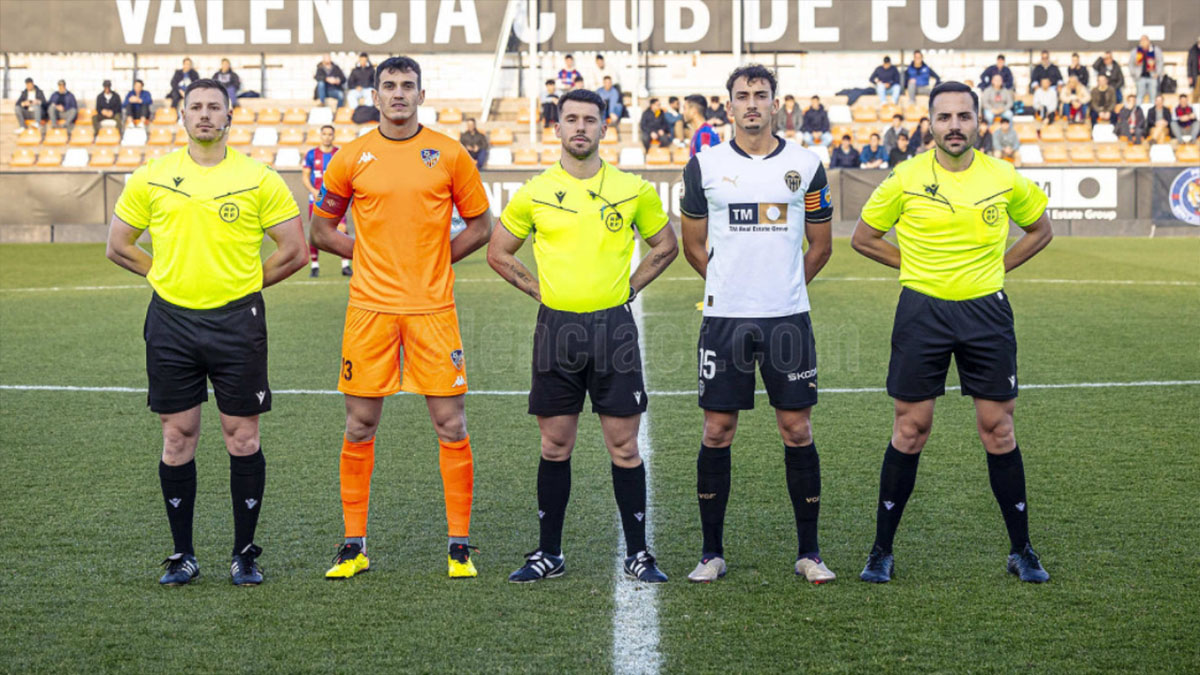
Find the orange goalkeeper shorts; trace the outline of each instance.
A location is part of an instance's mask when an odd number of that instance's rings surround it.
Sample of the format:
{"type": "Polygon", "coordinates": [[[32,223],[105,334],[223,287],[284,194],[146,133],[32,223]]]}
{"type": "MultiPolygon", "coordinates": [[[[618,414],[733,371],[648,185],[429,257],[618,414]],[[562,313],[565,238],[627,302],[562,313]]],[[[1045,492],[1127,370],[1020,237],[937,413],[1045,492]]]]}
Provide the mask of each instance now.
{"type": "Polygon", "coordinates": [[[382,313],[350,306],[347,310],[342,345],[342,358],[338,390],[346,394],[363,397],[384,397],[402,391],[429,396],[457,396],[467,392],[467,384],[462,344],[456,310],[451,309],[431,314],[403,315],[382,313]]]}

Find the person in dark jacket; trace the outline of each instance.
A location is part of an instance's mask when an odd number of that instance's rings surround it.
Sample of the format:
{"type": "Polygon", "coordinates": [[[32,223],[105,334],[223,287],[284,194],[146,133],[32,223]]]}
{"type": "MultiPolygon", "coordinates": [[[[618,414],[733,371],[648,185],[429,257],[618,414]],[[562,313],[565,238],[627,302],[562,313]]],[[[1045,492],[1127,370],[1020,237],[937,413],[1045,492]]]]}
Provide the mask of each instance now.
{"type": "MultiPolygon", "coordinates": [[[[1168,132],[1171,136],[1177,136],[1174,132],[1175,126],[1171,109],[1165,104],[1163,95],[1157,95],[1154,100],[1154,104],[1146,114],[1146,125],[1147,133],[1155,128],[1159,121],[1165,121],[1168,132]]],[[[1139,104],[1140,100],[1134,102],[1139,104]]]]}
{"type": "Polygon", "coordinates": [[[1003,89],[1014,90],[1014,81],[1012,71],[1006,64],[1006,60],[1005,55],[1001,54],[997,56],[996,63],[984,70],[980,77],[979,85],[980,89],[985,89],[992,81],[993,76],[1000,75],[1002,79],[1003,89]]]}
{"type": "Polygon", "coordinates": [[[171,79],[171,90],[168,96],[171,102],[171,107],[178,110],[186,88],[192,83],[201,79],[199,73],[194,69],[192,60],[185,57],[182,62],[181,68],[176,70],[171,79]]]}
{"type": "Polygon", "coordinates": [[[151,120],[151,110],[153,101],[150,93],[144,90],[144,82],[139,79],[134,82],[133,88],[126,96],[124,102],[126,118],[131,121],[134,127],[141,127],[147,121],[151,120]]]}
{"type": "Polygon", "coordinates": [[[334,98],[337,102],[336,108],[340,108],[345,104],[346,98],[345,88],[346,78],[341,68],[332,62],[330,54],[326,53],[323,57],[322,61],[318,64],[314,78],[317,82],[315,96],[321,105],[325,105],[326,98],[334,98]]]}
{"type": "Polygon", "coordinates": [[[1059,88],[1064,84],[1064,79],[1059,68],[1051,62],[1049,53],[1046,49],[1041,52],[1041,61],[1032,68],[1029,91],[1031,94],[1042,79],[1049,79],[1052,86],[1059,88]]]}
{"type": "Polygon", "coordinates": [[[810,107],[804,112],[801,130],[804,144],[810,146],[817,144],[828,147],[832,142],[833,138],[827,111],[823,106],[818,96],[812,96],[810,107]]]}
{"type": "Polygon", "coordinates": [[[25,86],[15,104],[15,112],[19,126],[24,127],[27,120],[32,120],[40,126],[44,117],[47,100],[42,90],[35,85],[32,78],[25,78],[25,86]]]}
{"type": "Polygon", "coordinates": [[[368,106],[374,106],[372,95],[374,87],[375,68],[365,51],[358,55],[358,60],[351,72],[347,84],[347,105],[353,109],[363,105],[368,106]]]}
{"type": "Polygon", "coordinates": [[[461,143],[475,162],[477,169],[482,170],[486,167],[490,147],[490,143],[486,135],[477,130],[476,122],[472,117],[465,120],[466,131],[462,132],[459,139],[461,143]]]}
{"type": "Polygon", "coordinates": [[[925,145],[933,141],[933,137],[930,125],[930,121],[928,117],[921,117],[918,122],[918,126],[914,128],[910,136],[910,143],[914,150],[912,154],[914,155],[922,151],[925,145]]]}
{"type": "Polygon", "coordinates": [[[1080,57],[1078,53],[1071,54],[1071,62],[1067,69],[1067,75],[1068,79],[1074,75],[1080,84],[1086,87],[1089,83],[1089,73],[1087,68],[1080,63],[1080,57]]]}
{"type": "Polygon", "coordinates": [[[974,148],[986,153],[991,153],[993,135],[987,122],[980,120],[976,142],[974,148]]]}
{"type": "Polygon", "coordinates": [[[1093,70],[1099,75],[1103,75],[1107,77],[1109,81],[1109,86],[1116,90],[1118,100],[1122,99],[1122,89],[1124,85],[1124,77],[1121,66],[1113,59],[1112,52],[1107,51],[1093,63],[1093,70]]]}
{"type": "Polygon", "coordinates": [[[799,133],[802,125],[803,113],[796,102],[794,96],[788,93],[774,120],[774,133],[788,137],[793,137],[799,133]]]}
{"type": "Polygon", "coordinates": [[[916,155],[916,149],[911,145],[909,135],[905,132],[901,132],[896,139],[896,146],[889,150],[889,164],[893,168],[905,160],[916,155]]]}
{"type": "Polygon", "coordinates": [[[112,90],[111,80],[103,80],[103,90],[97,97],[95,107],[96,111],[92,120],[94,133],[98,134],[102,122],[106,120],[114,120],[118,130],[123,130],[122,104],[121,97],[112,90]]]}
{"type": "Polygon", "coordinates": [[[905,86],[908,92],[910,102],[915,102],[917,94],[928,94],[936,84],[940,83],[940,77],[923,59],[923,53],[919,50],[915,50],[913,56],[913,61],[907,66],[905,76],[905,86]]]}
{"type": "Polygon", "coordinates": [[[639,126],[643,146],[648,151],[652,144],[656,143],[661,147],[670,147],[672,141],[671,128],[663,111],[659,99],[652,97],[649,101],[649,107],[644,111],[640,120],[639,126]]]}
{"type": "Polygon", "coordinates": [[[57,91],[50,96],[48,107],[49,117],[51,126],[58,127],[65,127],[69,130],[74,128],[78,114],[78,107],[76,97],[67,88],[64,80],[59,80],[57,84],[57,91]]]}
{"type": "Polygon", "coordinates": [[[1112,124],[1114,119],[1114,111],[1119,100],[1115,89],[1109,85],[1107,77],[1103,75],[1097,75],[1097,87],[1091,91],[1090,112],[1092,124],[1112,124]]]}
{"type": "Polygon", "coordinates": [[[229,96],[231,107],[237,107],[237,95],[240,89],[240,78],[232,69],[230,60],[227,58],[223,58],[220,63],[219,70],[214,74],[212,79],[224,87],[229,96]]]}
{"type": "Polygon", "coordinates": [[[1126,97],[1124,104],[1119,104],[1114,113],[1116,121],[1114,131],[1118,137],[1139,145],[1146,134],[1146,118],[1141,108],[1136,103],[1136,96],[1131,94],[1126,97]]]}
{"type": "Polygon", "coordinates": [[[830,168],[858,169],[860,164],[860,153],[851,145],[852,137],[848,134],[843,136],[839,146],[833,149],[830,155],[830,168]]]}
{"type": "Polygon", "coordinates": [[[876,89],[879,105],[883,105],[886,101],[887,97],[891,96],[893,104],[899,104],[901,89],[901,75],[899,69],[893,66],[889,56],[885,56],[881,65],[874,70],[870,78],[870,82],[876,89]]]}
{"type": "Polygon", "coordinates": [[[1195,91],[1198,83],[1200,83],[1200,38],[1197,38],[1196,43],[1191,46],[1188,51],[1186,61],[1186,69],[1189,89],[1195,91]]]}

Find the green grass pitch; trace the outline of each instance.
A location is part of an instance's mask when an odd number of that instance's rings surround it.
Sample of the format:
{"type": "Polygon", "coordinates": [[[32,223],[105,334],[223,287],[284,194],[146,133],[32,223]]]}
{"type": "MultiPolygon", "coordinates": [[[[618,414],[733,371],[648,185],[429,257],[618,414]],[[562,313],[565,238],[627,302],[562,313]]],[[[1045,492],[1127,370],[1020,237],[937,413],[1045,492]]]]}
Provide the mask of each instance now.
{"type": "MultiPolygon", "coordinates": [[[[891,426],[890,400],[878,392],[834,393],[883,386],[897,285],[891,272],[856,255],[839,239],[831,262],[810,290],[824,393],[812,419],[825,477],[820,541],[837,582],[814,588],[792,576],[795,536],[784,480],[782,447],[764,396],[743,418],[734,445],[734,481],[727,522],[728,578],[711,586],[686,583],[700,546],[694,470],[702,417],[691,394],[651,397],[654,551],[672,580],[658,591],[659,654],[664,672],[1196,672],[1200,667],[1200,385],[1022,390],[1017,409],[1017,434],[1026,460],[1033,539],[1054,579],[1044,586],[1023,585],[1003,570],[1008,541],[990,489],[969,401],[953,391],[939,401],[934,429],[896,545],[897,578],[882,588],[856,580],[871,541],[879,466],[891,426]]],[[[269,476],[259,535],[267,584],[250,590],[230,587],[227,567],[232,534],[227,468],[214,405],[208,402],[200,444],[196,545],[204,576],[190,588],[159,588],[156,563],[171,551],[156,475],[160,430],[141,393],[1,389],[0,402],[0,672],[303,672],[476,671],[601,672],[613,669],[614,562],[620,537],[606,458],[595,416],[583,416],[565,536],[568,575],[524,588],[504,581],[537,540],[534,491],[539,436],[521,395],[475,394],[466,403],[476,459],[476,502],[472,530],[481,576],[453,582],[445,574],[445,528],[434,437],[421,399],[402,395],[388,401],[379,435],[370,520],[372,573],[340,584],[321,578],[342,535],[337,469],[344,412],[339,395],[279,394],[262,427],[269,476]]],[[[1022,385],[1200,380],[1200,240],[1061,239],[1010,278],[1007,288],[1016,314],[1022,385]]],[[[0,385],[146,386],[141,326],[149,294],[140,280],[108,263],[99,245],[0,246],[0,385]]],[[[347,289],[329,257],[319,284],[297,277],[266,291],[273,389],[334,390],[347,289]]],[[[496,278],[479,253],[457,266],[457,294],[471,387],[480,392],[526,391],[535,304],[496,278]]],[[[654,392],[692,391],[702,283],[681,258],[644,293],[647,386],[654,392]]]]}

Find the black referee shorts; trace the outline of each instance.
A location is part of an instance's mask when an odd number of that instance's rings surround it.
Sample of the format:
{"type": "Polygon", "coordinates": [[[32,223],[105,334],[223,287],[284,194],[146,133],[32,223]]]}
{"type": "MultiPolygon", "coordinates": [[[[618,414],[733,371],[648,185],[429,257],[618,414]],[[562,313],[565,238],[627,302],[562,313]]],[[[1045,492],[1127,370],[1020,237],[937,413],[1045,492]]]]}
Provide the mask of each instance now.
{"type": "Polygon", "coordinates": [[[531,415],[550,416],[577,414],[582,411],[585,394],[591,397],[593,413],[623,417],[644,413],[647,407],[637,327],[628,303],[588,313],[578,313],[555,310],[542,305],[539,309],[534,337],[532,377],[528,411],[531,415]]]}
{"type": "Polygon", "coordinates": [[[898,300],[892,336],[892,348],[887,381],[887,394],[897,399],[913,402],[935,398],[943,394],[951,355],[955,358],[964,395],[991,400],[1006,401],[1017,397],[1017,349],[1012,310],[1005,293],[1000,291],[966,301],[941,300],[904,287],[898,300]]]}
{"type": "Polygon", "coordinates": [[[809,312],[781,317],[759,318],[706,317],[702,321],[698,345],[698,387],[700,407],[706,410],[721,411],[749,410],[754,408],[755,368],[759,370],[772,407],[785,410],[798,410],[815,406],[818,397],[816,347],[809,312]]]}
{"type": "Polygon", "coordinates": [[[169,303],[155,294],[150,301],[144,327],[147,370],[149,383],[148,404],[153,412],[163,414],[182,412],[208,400],[206,379],[211,380],[220,412],[228,415],[246,417],[260,414],[271,410],[271,395],[267,375],[267,333],[264,302],[260,293],[256,292],[221,307],[207,310],[188,309],[169,303]]]}

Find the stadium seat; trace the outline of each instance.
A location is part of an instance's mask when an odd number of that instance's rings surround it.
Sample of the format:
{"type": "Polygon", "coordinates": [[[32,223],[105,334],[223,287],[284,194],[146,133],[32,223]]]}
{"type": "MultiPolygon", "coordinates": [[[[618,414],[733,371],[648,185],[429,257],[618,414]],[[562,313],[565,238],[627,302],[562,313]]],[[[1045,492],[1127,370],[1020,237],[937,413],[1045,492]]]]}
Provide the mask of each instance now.
{"type": "Polygon", "coordinates": [[[559,143],[559,141],[555,134],[553,127],[542,129],[541,143],[544,145],[554,145],[559,143]]]}
{"type": "MultiPolygon", "coordinates": [[[[320,143],[320,129],[316,128],[309,128],[305,134],[301,144],[307,147],[319,145],[320,143]]],[[[335,138],[336,136],[336,130],[335,132],[335,138]]]]}
{"type": "Polygon", "coordinates": [[[438,114],[437,121],[441,124],[457,124],[463,122],[463,117],[461,112],[459,109],[452,107],[448,107],[440,110],[438,114]]]}
{"type": "MultiPolygon", "coordinates": [[[[319,126],[334,123],[334,111],[326,107],[315,107],[308,112],[307,119],[307,124],[311,126],[319,126]]],[[[338,110],[345,109],[344,107],[338,110]]]]}
{"type": "Polygon", "coordinates": [[[77,123],[90,123],[93,117],[96,113],[95,109],[88,107],[80,107],[77,116],[77,123]]]}
{"type": "Polygon", "coordinates": [[[268,147],[277,145],[279,136],[278,130],[272,127],[260,127],[256,128],[252,139],[251,144],[257,147],[268,147]]]}
{"type": "Polygon", "coordinates": [[[342,106],[344,107],[338,108],[334,116],[334,123],[339,124],[352,124],[353,111],[348,106],[342,106]]]}
{"type": "Polygon", "coordinates": [[[1102,143],[1095,146],[1097,161],[1104,164],[1119,164],[1122,160],[1121,149],[1119,144],[1115,143],[1102,143]]]}
{"type": "Polygon", "coordinates": [[[176,130],[174,144],[176,147],[180,147],[188,145],[189,139],[187,132],[183,127],[176,130]]]}
{"type": "Polygon", "coordinates": [[[607,127],[604,135],[600,141],[601,144],[614,145],[619,143],[618,130],[613,126],[607,127]]]}
{"type": "Polygon", "coordinates": [[[855,126],[854,137],[854,143],[858,146],[860,151],[863,146],[868,145],[872,134],[877,132],[872,126],[864,125],[855,126]]]}
{"type": "Polygon", "coordinates": [[[252,134],[248,129],[240,127],[235,127],[229,131],[227,138],[227,144],[231,146],[238,147],[249,145],[252,140],[252,134]]]}
{"type": "Polygon", "coordinates": [[[172,145],[175,129],[167,127],[155,127],[151,129],[146,145],[155,146],[167,146],[172,145]]]}
{"type": "Polygon", "coordinates": [[[513,165],[513,155],[512,150],[508,147],[492,148],[489,153],[488,162],[488,166],[505,167],[513,165]]]}
{"type": "Polygon", "coordinates": [[[1017,155],[1020,159],[1022,165],[1036,165],[1043,164],[1044,160],[1041,149],[1038,145],[1030,143],[1021,145],[1018,149],[1017,155]]]}
{"type": "Polygon", "coordinates": [[[906,122],[917,122],[923,117],[928,117],[928,110],[925,106],[917,104],[907,104],[904,109],[904,117],[906,122]]]}
{"type": "Polygon", "coordinates": [[[153,124],[160,125],[169,125],[178,123],[178,115],[177,111],[169,106],[160,106],[155,112],[153,120],[153,124]]]}
{"type": "Polygon", "coordinates": [[[896,104],[887,103],[879,108],[879,119],[884,122],[890,123],[891,119],[897,114],[903,115],[903,108],[896,104]]]}
{"type": "Polygon", "coordinates": [[[1023,144],[1030,143],[1037,143],[1039,139],[1038,132],[1038,125],[1035,123],[1024,123],[1015,125],[1018,136],[1019,142],[1023,144]]]}
{"type": "Polygon", "coordinates": [[[270,165],[274,162],[275,154],[274,150],[270,148],[257,147],[252,150],[251,157],[254,159],[270,165]]]}
{"type": "Polygon", "coordinates": [[[619,155],[619,166],[625,167],[642,166],[645,162],[645,155],[642,147],[639,146],[635,147],[630,147],[622,148],[619,155]]]}
{"type": "Polygon", "coordinates": [[[676,166],[685,166],[690,160],[690,148],[684,148],[676,147],[671,149],[671,163],[676,166]]]}
{"type": "Polygon", "coordinates": [[[660,147],[652,147],[646,154],[645,161],[646,165],[655,166],[665,166],[671,163],[670,151],[666,148],[660,147]]]}
{"type": "Polygon", "coordinates": [[[1149,150],[1149,162],[1156,164],[1174,164],[1176,160],[1175,154],[1170,144],[1153,144],[1149,150]]]}
{"type": "Polygon", "coordinates": [[[50,147],[42,150],[38,156],[36,166],[41,167],[51,168],[60,166],[63,161],[63,155],[62,151],[55,147],[50,147]]]}
{"type": "Polygon", "coordinates": [[[1043,147],[1042,152],[1044,162],[1048,164],[1060,164],[1069,162],[1069,156],[1066,147],[1061,144],[1051,144],[1043,147]]]}
{"type": "Polygon", "coordinates": [[[515,151],[513,155],[513,165],[536,165],[538,162],[538,153],[534,150],[530,148],[523,148],[515,151]]]}
{"type": "Polygon", "coordinates": [[[854,121],[849,106],[843,105],[834,105],[828,107],[828,117],[831,124],[849,124],[854,121]]]}
{"type": "Polygon", "coordinates": [[[116,166],[121,167],[139,167],[142,163],[143,153],[139,148],[131,147],[121,148],[116,160],[116,166]]]}
{"type": "Polygon", "coordinates": [[[619,162],[620,152],[617,148],[608,146],[601,146],[599,149],[599,154],[602,160],[610,164],[617,165],[619,162]]]}
{"type": "Polygon", "coordinates": [[[852,118],[854,122],[861,123],[873,123],[879,120],[877,109],[872,106],[861,104],[856,104],[851,110],[852,118]]]}
{"type": "Polygon", "coordinates": [[[283,114],[282,123],[292,125],[306,124],[308,119],[308,112],[301,108],[294,107],[289,109],[283,114]]]}
{"type": "Polygon", "coordinates": [[[518,109],[517,118],[518,124],[528,124],[531,120],[531,115],[529,110],[527,106],[523,105],[518,109]]]}
{"type": "Polygon", "coordinates": [[[1066,130],[1065,137],[1068,142],[1078,143],[1083,142],[1090,142],[1092,139],[1089,128],[1084,124],[1070,124],[1066,130]]]}
{"type": "Polygon", "coordinates": [[[135,128],[131,127],[126,129],[125,133],[121,138],[121,145],[127,147],[144,147],[148,141],[146,128],[135,128]]]}
{"type": "Polygon", "coordinates": [[[34,165],[37,159],[37,154],[32,150],[28,148],[18,148],[14,152],[10,162],[10,166],[15,167],[30,167],[34,165]]]}
{"type": "Polygon", "coordinates": [[[235,125],[250,125],[255,123],[256,117],[254,112],[243,106],[235,108],[232,115],[232,123],[235,125]]]}
{"type": "Polygon", "coordinates": [[[293,128],[286,128],[280,133],[278,141],[279,145],[301,145],[305,139],[305,133],[302,129],[291,127],[293,128]]]}
{"type": "Polygon", "coordinates": [[[268,108],[260,109],[257,114],[257,124],[275,124],[279,122],[281,118],[281,113],[278,108],[269,107],[268,108]]]}
{"type": "Polygon", "coordinates": [[[1148,163],[1150,159],[1148,150],[1145,144],[1126,146],[1123,151],[1123,156],[1126,163],[1148,163]]]}
{"type": "Polygon", "coordinates": [[[112,167],[116,158],[113,150],[108,147],[100,147],[91,156],[88,162],[88,166],[93,167],[112,167]]]}
{"type": "Polygon", "coordinates": [[[544,148],[540,154],[540,163],[544,166],[549,166],[558,162],[561,156],[561,146],[544,148]]]}
{"type": "Polygon", "coordinates": [[[335,132],[335,143],[342,144],[352,142],[358,135],[357,130],[351,126],[345,126],[338,128],[335,132]]]}
{"type": "Polygon", "coordinates": [[[17,146],[35,146],[40,144],[41,140],[41,132],[36,128],[25,128],[19,132],[17,139],[17,146]]]}
{"type": "Polygon", "coordinates": [[[89,146],[93,144],[94,138],[93,129],[89,126],[78,124],[70,136],[69,146],[89,146]]]}
{"type": "Polygon", "coordinates": [[[1066,141],[1063,127],[1057,124],[1049,124],[1042,127],[1040,131],[1040,141],[1043,143],[1058,143],[1066,141]]]}
{"type": "Polygon", "coordinates": [[[94,141],[94,145],[105,146],[115,146],[119,144],[121,139],[120,132],[114,127],[102,127],[99,132],[94,141]]]}
{"type": "Polygon", "coordinates": [[[1089,143],[1087,144],[1073,145],[1069,147],[1068,154],[1070,161],[1073,165],[1078,164],[1093,164],[1097,162],[1097,158],[1093,146],[1089,143]]]}
{"type": "Polygon", "coordinates": [[[1109,124],[1096,124],[1092,130],[1092,140],[1097,143],[1117,143],[1118,139],[1115,134],[1113,125],[1109,124]]]}
{"type": "Polygon", "coordinates": [[[64,156],[62,164],[63,168],[82,168],[88,166],[89,156],[89,151],[83,148],[73,147],[68,149],[64,156]]]}
{"type": "Polygon", "coordinates": [[[301,154],[299,149],[295,147],[286,147],[279,150],[274,161],[274,166],[279,169],[294,169],[301,167],[301,154]]]}
{"type": "Polygon", "coordinates": [[[853,128],[849,126],[840,125],[831,127],[831,132],[833,136],[833,144],[835,145],[840,143],[842,137],[847,134],[853,136],[853,128]]]}
{"type": "Polygon", "coordinates": [[[1200,163],[1200,145],[1194,143],[1181,145],[1176,150],[1176,158],[1178,162],[1190,164],[1194,166],[1200,163]]]}
{"type": "Polygon", "coordinates": [[[69,140],[66,128],[51,128],[47,130],[45,138],[41,143],[45,146],[65,146],[69,140]]]}
{"type": "Polygon", "coordinates": [[[490,144],[493,146],[505,146],[513,144],[515,139],[512,130],[502,127],[491,130],[489,133],[490,144]]]}

